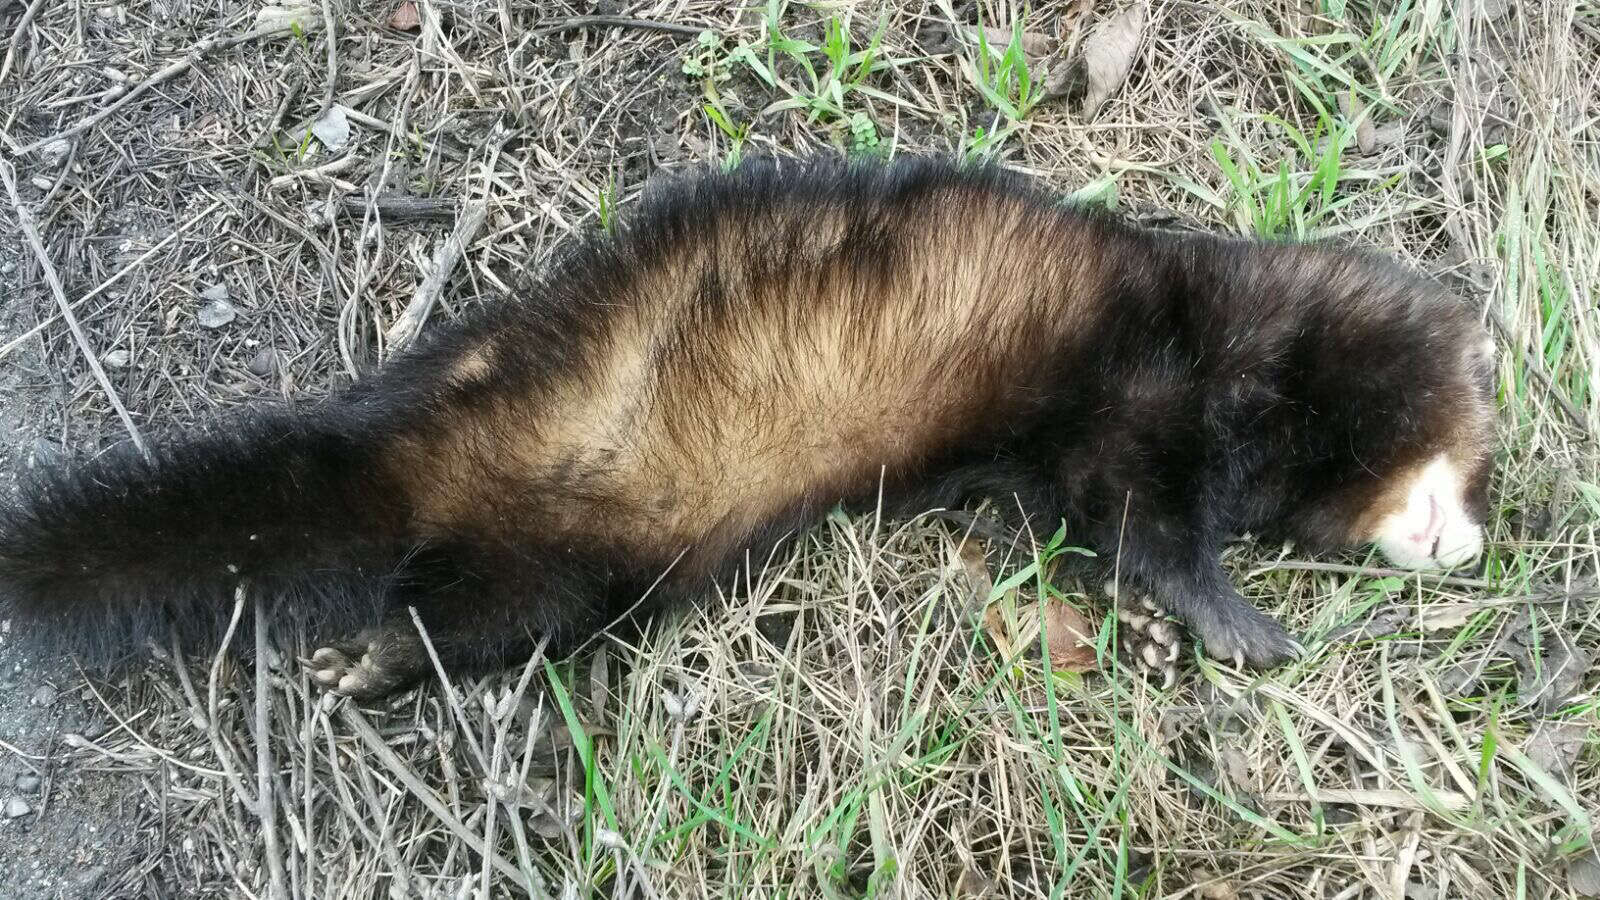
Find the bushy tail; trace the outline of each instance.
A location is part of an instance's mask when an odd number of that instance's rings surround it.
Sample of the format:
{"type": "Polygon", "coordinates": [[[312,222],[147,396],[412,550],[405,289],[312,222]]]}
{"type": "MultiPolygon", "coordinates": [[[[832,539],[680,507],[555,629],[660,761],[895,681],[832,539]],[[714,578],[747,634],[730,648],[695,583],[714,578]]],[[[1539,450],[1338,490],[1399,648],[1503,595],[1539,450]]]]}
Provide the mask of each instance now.
{"type": "Polygon", "coordinates": [[[10,618],[14,630],[105,659],[138,647],[149,637],[165,645],[170,622],[187,639],[214,639],[228,622],[235,587],[243,576],[273,596],[299,596],[302,612],[316,619],[369,610],[407,548],[404,494],[384,465],[373,429],[327,407],[313,415],[256,414],[152,447],[148,460],[129,447],[25,481],[17,503],[0,513],[0,618],[10,618]]]}

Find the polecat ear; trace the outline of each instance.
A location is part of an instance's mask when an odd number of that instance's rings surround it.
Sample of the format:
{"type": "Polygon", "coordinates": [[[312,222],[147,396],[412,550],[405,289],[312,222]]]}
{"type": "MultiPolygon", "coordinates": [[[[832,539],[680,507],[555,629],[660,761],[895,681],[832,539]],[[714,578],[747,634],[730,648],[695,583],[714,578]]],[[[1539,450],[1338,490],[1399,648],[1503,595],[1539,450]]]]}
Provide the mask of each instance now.
{"type": "Polygon", "coordinates": [[[1498,346],[1492,336],[1484,335],[1478,347],[1478,355],[1469,368],[1474,374],[1477,383],[1483,386],[1488,394],[1493,395],[1496,391],[1496,372],[1498,360],[1498,346]]]}

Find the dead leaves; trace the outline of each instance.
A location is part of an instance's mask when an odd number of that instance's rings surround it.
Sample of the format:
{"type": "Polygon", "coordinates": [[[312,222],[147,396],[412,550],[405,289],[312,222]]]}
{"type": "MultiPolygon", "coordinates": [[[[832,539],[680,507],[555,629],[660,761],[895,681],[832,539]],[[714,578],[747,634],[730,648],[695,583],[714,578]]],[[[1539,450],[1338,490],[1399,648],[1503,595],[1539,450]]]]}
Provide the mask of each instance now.
{"type": "Polygon", "coordinates": [[[1545,715],[1553,714],[1568,704],[1580,688],[1591,663],[1590,655],[1558,626],[1539,632],[1513,633],[1511,642],[1518,669],[1518,702],[1532,706],[1545,715]]]}
{"type": "Polygon", "coordinates": [[[310,131],[329,152],[338,152],[348,143],[350,136],[350,128],[348,118],[342,106],[334,105],[311,123],[310,131]]]}
{"type": "Polygon", "coordinates": [[[1079,32],[1093,5],[1083,0],[1069,0],[1056,17],[1056,36],[1025,28],[1015,35],[1011,27],[987,26],[971,31],[971,43],[975,48],[979,35],[992,53],[999,53],[1011,46],[1014,36],[1037,83],[1042,85],[1041,99],[1064,99],[1078,104],[1082,117],[1091,118],[1121,89],[1132,70],[1148,24],[1148,5],[1142,0],[1110,15],[1079,39],[1079,32]]]}
{"type": "Polygon", "coordinates": [[[254,23],[254,30],[263,34],[288,32],[297,28],[303,34],[320,29],[324,22],[320,9],[312,3],[301,0],[291,0],[281,5],[267,5],[258,11],[254,23]]]}
{"type": "Polygon", "coordinates": [[[1079,673],[1093,671],[1099,668],[1095,644],[1096,627],[1080,612],[1062,600],[1052,599],[1017,607],[1008,614],[1004,597],[989,606],[984,619],[985,630],[1002,656],[1008,658],[1018,653],[1019,649],[1038,645],[1042,628],[1052,670],[1079,673]]]}
{"type": "Polygon", "coordinates": [[[1553,775],[1563,778],[1571,774],[1573,765],[1580,755],[1588,738],[1589,729],[1581,722],[1544,720],[1538,723],[1523,745],[1523,752],[1544,770],[1553,775]]]}
{"type": "Polygon", "coordinates": [[[1376,149],[1377,143],[1376,130],[1372,118],[1360,96],[1352,90],[1339,94],[1338,100],[1342,115],[1355,126],[1355,137],[1357,148],[1362,155],[1369,155],[1376,149]]]}
{"type": "Polygon", "coordinates": [[[977,607],[984,609],[983,627],[1002,658],[1009,659],[1039,645],[1042,630],[1052,669],[1059,672],[1085,673],[1099,668],[1096,640],[1098,629],[1083,613],[1061,599],[1051,598],[1035,602],[1019,600],[1015,590],[1008,591],[988,603],[994,581],[988,569],[982,541],[968,536],[956,549],[956,566],[977,607]]]}
{"type": "Polygon", "coordinates": [[[390,28],[401,31],[411,31],[419,29],[421,22],[417,7],[414,0],[404,0],[394,11],[387,23],[390,28]]]}
{"type": "Polygon", "coordinates": [[[1085,117],[1092,117],[1100,108],[1122,85],[1130,72],[1144,33],[1147,17],[1146,7],[1141,3],[1130,7],[1100,23],[1085,41],[1082,56],[1086,84],[1082,110],[1085,117]]]}
{"type": "Polygon", "coordinates": [[[1568,875],[1569,885],[1577,896],[1589,898],[1600,898],[1600,849],[1591,847],[1590,851],[1576,860],[1570,865],[1568,875]]]}

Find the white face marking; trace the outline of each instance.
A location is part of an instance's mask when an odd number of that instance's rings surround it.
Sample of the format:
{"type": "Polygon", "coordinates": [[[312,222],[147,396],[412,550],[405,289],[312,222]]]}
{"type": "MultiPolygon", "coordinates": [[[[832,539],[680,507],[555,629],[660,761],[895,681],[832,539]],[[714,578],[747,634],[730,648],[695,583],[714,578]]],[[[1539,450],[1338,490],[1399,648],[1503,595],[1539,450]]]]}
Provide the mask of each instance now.
{"type": "Polygon", "coordinates": [[[1373,539],[1384,556],[1394,565],[1408,569],[1453,569],[1477,559],[1483,548],[1483,530],[1467,512],[1464,500],[1466,485],[1456,466],[1445,455],[1436,458],[1417,474],[1408,491],[1404,508],[1387,516],[1379,522],[1373,539]]]}

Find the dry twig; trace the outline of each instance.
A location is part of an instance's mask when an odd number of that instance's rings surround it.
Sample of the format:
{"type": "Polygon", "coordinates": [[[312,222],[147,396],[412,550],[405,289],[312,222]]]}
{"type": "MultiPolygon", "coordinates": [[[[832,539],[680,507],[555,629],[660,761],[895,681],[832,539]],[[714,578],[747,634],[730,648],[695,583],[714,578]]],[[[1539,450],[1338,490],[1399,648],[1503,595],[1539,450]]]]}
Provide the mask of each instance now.
{"type": "Polygon", "coordinates": [[[43,273],[57,304],[60,315],[67,324],[79,349],[100,387],[127,430],[132,441],[142,454],[148,454],[148,450],[138,429],[110,383],[96,353],[78,322],[34,222],[33,214],[24,204],[17,190],[12,165],[0,159],[0,176],[4,181],[19,225],[43,273]]]}

